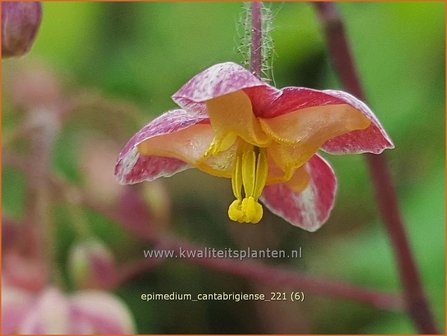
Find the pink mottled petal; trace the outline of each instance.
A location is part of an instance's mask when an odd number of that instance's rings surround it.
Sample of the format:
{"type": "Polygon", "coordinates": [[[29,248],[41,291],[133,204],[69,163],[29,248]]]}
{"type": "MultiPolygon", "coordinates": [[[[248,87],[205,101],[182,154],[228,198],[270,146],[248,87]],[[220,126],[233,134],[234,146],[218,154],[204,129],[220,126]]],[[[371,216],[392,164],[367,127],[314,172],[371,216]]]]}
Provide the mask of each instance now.
{"type": "Polygon", "coordinates": [[[281,90],[279,94],[270,96],[270,100],[259,113],[257,117],[266,118],[272,118],[291,112],[310,107],[333,104],[341,104],[346,103],[342,100],[329,94],[324,93],[324,91],[317,90],[301,87],[286,87],[281,90]]]}
{"type": "Polygon", "coordinates": [[[305,230],[313,232],[320,228],[328,218],[334,204],[337,183],[335,175],[330,165],[320,156],[316,154],[306,163],[305,168],[310,178],[309,185],[301,192],[294,192],[285,184],[275,184],[266,186],[263,193],[261,200],[272,212],[281,217],[293,225],[297,226],[305,230]]]}
{"type": "Polygon", "coordinates": [[[81,320],[87,321],[93,328],[95,333],[106,334],[133,334],[135,331],[134,322],[128,309],[123,303],[112,295],[106,292],[94,290],[87,290],[74,294],[70,299],[72,313],[76,315],[81,320]]]}
{"type": "Polygon", "coordinates": [[[208,68],[195,76],[174,94],[172,98],[177,104],[183,108],[191,110],[202,111],[206,111],[205,101],[247,88],[258,86],[269,86],[259,79],[246,69],[239,65],[231,62],[227,62],[214,65],[208,68]]]}
{"type": "Polygon", "coordinates": [[[169,111],[155,119],[144,127],[134,135],[124,147],[119,156],[115,168],[115,174],[121,184],[131,184],[140,182],[146,180],[151,181],[160,177],[167,177],[189,168],[188,164],[180,160],[172,158],[152,156],[141,156],[137,150],[137,145],[153,137],[173,133],[208,120],[206,116],[196,112],[178,109],[169,111]]]}
{"type": "Polygon", "coordinates": [[[141,156],[138,152],[136,148],[133,148],[122,161],[117,164],[115,174],[118,178],[118,181],[122,184],[132,184],[144,181],[151,181],[161,177],[169,177],[177,173],[190,168],[190,166],[184,162],[178,159],[152,156],[141,156]]]}
{"type": "Polygon", "coordinates": [[[65,334],[70,333],[69,308],[68,302],[61,292],[54,288],[47,288],[42,294],[19,328],[19,334],[65,334]]]}
{"type": "Polygon", "coordinates": [[[258,86],[243,89],[244,93],[248,96],[250,100],[252,105],[253,113],[258,117],[263,117],[264,111],[270,107],[272,102],[276,100],[276,99],[282,95],[282,91],[275,88],[271,86],[266,85],[262,86],[258,86]]]}
{"type": "Polygon", "coordinates": [[[10,286],[2,286],[1,305],[2,305],[1,324],[1,328],[2,334],[13,334],[17,333],[19,326],[31,308],[32,303],[33,299],[31,294],[26,291],[10,286]]]}
{"type": "Polygon", "coordinates": [[[351,105],[364,114],[372,122],[370,126],[364,130],[353,131],[343,135],[338,136],[327,141],[322,147],[323,150],[332,154],[343,154],[348,153],[352,154],[369,152],[370,153],[379,154],[386,149],[394,148],[394,144],[375,115],[366,104],[346,92],[334,90],[325,90],[324,92],[342,100],[351,105]]]}

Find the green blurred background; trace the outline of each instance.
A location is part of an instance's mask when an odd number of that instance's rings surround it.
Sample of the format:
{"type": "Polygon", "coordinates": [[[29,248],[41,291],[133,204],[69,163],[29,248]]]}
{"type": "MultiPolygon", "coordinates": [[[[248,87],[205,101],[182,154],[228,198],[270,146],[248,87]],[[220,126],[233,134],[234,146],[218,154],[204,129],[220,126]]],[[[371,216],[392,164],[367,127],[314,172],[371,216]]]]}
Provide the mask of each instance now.
{"type": "MultiPolygon", "coordinates": [[[[169,96],[194,75],[212,64],[227,61],[243,62],[237,51],[241,38],[240,17],[244,14],[240,3],[100,3],[45,2],[42,26],[32,52],[22,59],[4,61],[3,132],[5,136],[17,123],[14,110],[8,102],[8,80],[17,69],[39,60],[58,73],[66,92],[85,92],[100,96],[107,102],[98,107],[78,107],[59,135],[54,154],[54,171],[80,186],[88,188],[82,167],[84,147],[100,138],[115,141],[119,148],[145,123],[175,105],[169,96]]],[[[428,295],[440,326],[444,326],[445,304],[445,156],[444,145],[445,4],[425,2],[401,3],[343,3],[339,4],[370,105],[394,141],[396,148],[387,153],[409,235],[428,295]]],[[[364,159],[360,156],[325,156],[333,165],[339,181],[338,195],[333,213],[327,224],[316,233],[307,233],[268,213],[261,224],[252,227],[228,221],[226,210],[232,199],[230,184],[224,180],[211,177],[196,171],[186,171],[163,181],[170,195],[171,221],[166,229],[173,235],[210,247],[296,248],[301,245],[305,256],[299,260],[265,260],[270,264],[278,264],[316,276],[345,281],[368,287],[398,292],[400,287],[397,270],[388,238],[378,214],[364,159]]],[[[139,333],[414,333],[413,325],[405,314],[381,311],[353,302],[309,294],[304,303],[141,302],[140,293],[199,292],[231,292],[288,291],[288,289],[256,285],[235,277],[177,261],[169,261],[156,269],[121,286],[116,292],[127,304],[135,317],[139,333]]],[[[341,88],[328,59],[321,30],[312,5],[304,3],[268,3],[273,15],[274,64],[274,86],[306,86],[320,89],[341,88]]],[[[120,263],[142,256],[142,248],[151,248],[124,231],[120,226],[89,210],[85,210],[91,228],[112,249],[120,263]]],[[[23,215],[24,182],[20,174],[6,166],[3,172],[3,212],[10,217],[19,218],[23,215]]],[[[76,237],[68,220],[66,207],[60,201],[54,208],[55,222],[58,228],[57,255],[61,271],[66,273],[67,248],[76,237]]],[[[113,183],[113,165],[103,170],[113,183]]]]}

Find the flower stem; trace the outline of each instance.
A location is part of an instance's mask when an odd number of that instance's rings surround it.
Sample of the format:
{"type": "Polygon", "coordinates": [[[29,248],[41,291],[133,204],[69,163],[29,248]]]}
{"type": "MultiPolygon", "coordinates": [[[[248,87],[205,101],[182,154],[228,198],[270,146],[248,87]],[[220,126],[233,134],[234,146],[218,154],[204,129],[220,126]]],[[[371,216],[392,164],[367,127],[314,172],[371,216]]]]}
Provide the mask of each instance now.
{"type": "MultiPolygon", "coordinates": [[[[393,186],[385,156],[369,154],[366,157],[374,185],[377,203],[392,244],[399,271],[408,313],[420,333],[429,334],[436,334],[438,331],[426,297],[423,290],[419,274],[408,240],[403,221],[400,214],[399,206],[395,190],[393,186]]],[[[342,19],[333,3],[327,2],[318,2],[314,4],[319,17],[323,24],[329,51],[333,62],[343,84],[347,90],[359,98],[365,100],[362,86],[357,73],[346,36],[342,19]]]]}
{"type": "Polygon", "coordinates": [[[258,1],[253,1],[251,4],[251,45],[250,52],[251,50],[250,59],[250,69],[254,75],[261,78],[262,60],[262,2],[258,1]]]}

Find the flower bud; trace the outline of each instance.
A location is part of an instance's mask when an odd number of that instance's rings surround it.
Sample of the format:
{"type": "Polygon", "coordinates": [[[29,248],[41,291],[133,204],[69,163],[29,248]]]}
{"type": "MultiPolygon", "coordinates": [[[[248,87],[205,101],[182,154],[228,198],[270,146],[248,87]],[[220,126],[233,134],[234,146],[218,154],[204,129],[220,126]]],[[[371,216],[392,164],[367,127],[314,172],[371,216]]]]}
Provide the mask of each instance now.
{"type": "Polygon", "coordinates": [[[40,25],[42,13],[41,4],[38,2],[2,2],[2,57],[10,57],[23,55],[30,50],[40,25]]]}
{"type": "Polygon", "coordinates": [[[71,277],[75,285],[79,288],[107,288],[115,281],[116,275],[116,267],[113,255],[107,247],[99,241],[92,239],[75,244],[70,251],[68,265],[71,277]]]}

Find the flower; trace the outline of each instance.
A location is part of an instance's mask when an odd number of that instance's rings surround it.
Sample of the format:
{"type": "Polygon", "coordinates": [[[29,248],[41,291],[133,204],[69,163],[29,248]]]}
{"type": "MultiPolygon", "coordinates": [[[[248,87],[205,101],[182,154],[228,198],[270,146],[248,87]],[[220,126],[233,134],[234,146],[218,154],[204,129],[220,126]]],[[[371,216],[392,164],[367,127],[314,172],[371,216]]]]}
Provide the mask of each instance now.
{"type": "Polygon", "coordinates": [[[230,178],[235,200],[229,207],[228,214],[231,220],[247,223],[258,223],[264,212],[259,200],[273,212],[292,224],[309,231],[315,231],[326,221],[333,206],[336,188],[336,178],[330,165],[316,152],[320,149],[333,154],[361,153],[368,152],[377,154],[388,148],[393,148],[392,142],[373,113],[365,104],[346,92],[333,90],[322,91],[300,87],[289,87],[277,89],[267,84],[239,65],[229,62],[211,66],[194,77],[171,97],[182,108],[168,111],[145,126],[133,136],[120,153],[115,169],[115,173],[120,183],[127,184],[169,176],[191,167],[219,177],[230,178]]]}
{"type": "Polygon", "coordinates": [[[37,2],[2,2],[2,57],[20,56],[28,52],[32,45],[40,25],[42,13],[41,3],[37,2]]]}
{"type": "Polygon", "coordinates": [[[127,308],[114,296],[106,292],[94,290],[86,290],[77,292],[71,295],[67,295],[53,287],[48,287],[37,294],[25,290],[18,287],[3,285],[2,292],[2,334],[121,334],[134,334],[134,322],[127,308]]]}

